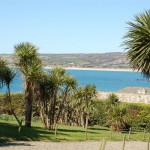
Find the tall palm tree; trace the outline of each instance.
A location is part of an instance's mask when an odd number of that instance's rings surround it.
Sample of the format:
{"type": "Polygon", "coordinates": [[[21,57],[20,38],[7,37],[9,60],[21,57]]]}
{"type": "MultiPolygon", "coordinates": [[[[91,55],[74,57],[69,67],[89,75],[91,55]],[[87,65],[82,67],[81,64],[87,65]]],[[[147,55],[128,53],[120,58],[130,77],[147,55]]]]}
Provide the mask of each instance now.
{"type": "Polygon", "coordinates": [[[62,118],[62,112],[64,112],[66,104],[67,103],[69,103],[70,97],[72,95],[72,91],[76,88],[77,83],[76,79],[68,74],[63,68],[57,67],[55,68],[54,68],[49,72],[43,72],[40,77],[40,79],[37,83],[37,90],[39,94],[40,111],[40,115],[42,120],[44,124],[46,129],[49,129],[51,126],[51,129],[54,128],[54,127],[60,118],[62,118]]]}
{"type": "Polygon", "coordinates": [[[62,93],[62,99],[60,103],[58,114],[56,118],[56,124],[58,120],[60,116],[60,115],[65,107],[66,102],[68,105],[69,103],[70,98],[73,93],[73,92],[75,89],[77,85],[77,80],[73,77],[68,74],[67,73],[64,77],[64,84],[62,90],[63,88],[62,93]]]}
{"type": "Polygon", "coordinates": [[[11,84],[13,80],[16,75],[16,72],[10,68],[8,66],[6,62],[2,60],[0,60],[0,83],[1,87],[6,86],[7,90],[6,95],[6,97],[8,101],[10,106],[11,112],[13,114],[19,125],[20,126],[22,126],[22,121],[20,121],[14,111],[14,110],[11,100],[10,85],[11,84]]]}
{"type": "Polygon", "coordinates": [[[33,95],[35,83],[38,78],[39,74],[41,74],[42,70],[41,60],[38,57],[38,56],[37,52],[38,48],[32,44],[28,42],[24,43],[21,43],[15,46],[16,65],[18,67],[19,67],[24,77],[25,81],[25,125],[26,127],[30,127],[31,125],[32,109],[33,95]]]}
{"type": "Polygon", "coordinates": [[[85,100],[84,101],[84,105],[85,109],[84,107],[85,111],[84,109],[86,117],[85,125],[86,135],[86,140],[87,138],[87,131],[89,119],[89,116],[93,109],[93,103],[92,105],[93,101],[93,98],[97,97],[96,96],[96,89],[95,85],[89,85],[91,84],[87,85],[86,85],[84,89],[85,100]]]}
{"type": "Polygon", "coordinates": [[[37,87],[36,92],[37,100],[38,100],[37,102],[39,103],[38,107],[40,111],[40,116],[45,127],[45,129],[49,129],[50,128],[50,124],[49,115],[51,110],[50,109],[51,101],[50,97],[51,93],[52,82],[51,82],[49,74],[45,72],[43,72],[40,76],[39,80],[37,82],[37,87]]]}
{"type": "Polygon", "coordinates": [[[78,104],[77,107],[78,110],[76,110],[80,113],[82,122],[83,122],[83,125],[86,129],[87,131],[89,116],[92,111],[93,107],[93,100],[96,96],[96,87],[93,85],[89,85],[91,84],[87,85],[84,87],[80,87],[76,90],[75,97],[76,100],[78,104]]]}
{"type": "Polygon", "coordinates": [[[54,123],[56,120],[56,112],[57,108],[56,107],[59,100],[57,99],[59,99],[59,95],[61,91],[61,89],[63,85],[65,80],[65,76],[66,74],[65,69],[64,69],[60,67],[55,67],[57,68],[53,68],[50,73],[50,79],[52,84],[51,85],[51,89],[50,87],[51,91],[51,112],[50,117],[51,117],[50,121],[51,127],[52,128],[54,127],[54,123]]]}
{"type": "Polygon", "coordinates": [[[129,27],[127,32],[124,38],[125,38],[125,40],[123,44],[126,46],[127,53],[127,57],[129,61],[130,66],[135,69],[142,72],[147,78],[150,78],[150,10],[149,10],[147,11],[146,11],[137,15],[135,15],[134,20],[134,22],[128,22],[129,27]]]}
{"type": "Polygon", "coordinates": [[[80,125],[84,126],[83,118],[84,110],[83,112],[84,108],[84,104],[83,106],[84,98],[84,87],[78,87],[75,91],[74,95],[73,96],[73,106],[75,109],[74,114],[75,112],[74,116],[74,120],[76,124],[82,126],[80,125]]]}

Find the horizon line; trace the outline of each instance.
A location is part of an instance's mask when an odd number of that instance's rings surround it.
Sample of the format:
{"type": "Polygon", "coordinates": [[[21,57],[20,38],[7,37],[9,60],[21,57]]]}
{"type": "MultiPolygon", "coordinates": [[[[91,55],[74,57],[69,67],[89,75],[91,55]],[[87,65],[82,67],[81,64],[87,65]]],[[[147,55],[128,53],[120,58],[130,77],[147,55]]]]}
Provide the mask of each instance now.
{"type": "MultiPolygon", "coordinates": [[[[63,55],[68,54],[104,54],[117,53],[127,53],[125,52],[102,52],[100,53],[101,52],[97,53],[93,52],[95,53],[89,52],[91,53],[37,53],[40,54],[45,54],[56,55],[65,54],[63,55]]],[[[0,55],[10,55],[15,53],[0,53],[0,55]]]]}

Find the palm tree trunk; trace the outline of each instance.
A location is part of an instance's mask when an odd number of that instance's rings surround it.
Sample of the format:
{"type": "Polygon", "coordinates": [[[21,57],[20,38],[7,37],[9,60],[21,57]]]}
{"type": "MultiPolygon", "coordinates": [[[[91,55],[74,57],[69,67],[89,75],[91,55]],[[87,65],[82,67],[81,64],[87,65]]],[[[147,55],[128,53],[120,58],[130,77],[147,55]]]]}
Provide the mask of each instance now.
{"type": "Polygon", "coordinates": [[[7,98],[10,104],[11,113],[13,114],[18,123],[21,128],[22,125],[22,121],[20,121],[14,111],[11,101],[10,91],[10,87],[11,86],[7,85],[8,93],[7,98]]]}
{"type": "Polygon", "coordinates": [[[85,137],[87,141],[87,132],[88,126],[89,114],[86,114],[86,120],[85,131],[86,137],[85,137]]]}
{"type": "Polygon", "coordinates": [[[55,112],[56,108],[55,109],[56,106],[57,94],[55,90],[53,90],[51,97],[51,106],[50,107],[51,109],[49,113],[51,114],[49,114],[50,120],[50,128],[53,129],[54,125],[55,116],[55,112]]]}
{"type": "Polygon", "coordinates": [[[31,127],[31,123],[32,113],[32,105],[33,97],[32,82],[31,81],[27,81],[26,83],[25,98],[25,126],[27,127],[31,127]]]}
{"type": "Polygon", "coordinates": [[[57,90],[58,89],[54,90],[53,97],[52,96],[53,101],[51,107],[52,112],[51,115],[51,129],[54,129],[54,124],[56,117],[56,109],[57,95],[57,90]]]}
{"type": "Polygon", "coordinates": [[[67,87],[65,92],[64,95],[63,99],[60,105],[60,106],[57,117],[56,118],[56,124],[58,122],[60,115],[64,107],[64,104],[66,100],[68,93],[68,87],[67,87]]]}
{"type": "Polygon", "coordinates": [[[45,111],[44,109],[45,109],[43,106],[42,102],[40,105],[41,105],[40,108],[40,116],[43,123],[45,127],[45,129],[49,129],[47,127],[47,123],[45,111]]]}

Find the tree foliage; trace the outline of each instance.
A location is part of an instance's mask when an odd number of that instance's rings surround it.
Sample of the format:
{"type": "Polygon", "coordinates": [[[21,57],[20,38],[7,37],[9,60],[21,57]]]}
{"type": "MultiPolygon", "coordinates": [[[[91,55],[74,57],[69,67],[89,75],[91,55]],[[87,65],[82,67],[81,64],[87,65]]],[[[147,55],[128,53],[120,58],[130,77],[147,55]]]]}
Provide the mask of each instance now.
{"type": "Polygon", "coordinates": [[[10,110],[11,112],[14,116],[20,126],[22,126],[22,121],[19,120],[14,110],[11,99],[11,95],[10,84],[11,84],[13,80],[16,75],[16,72],[7,65],[7,62],[3,61],[5,60],[0,60],[0,82],[1,88],[5,86],[6,86],[7,91],[6,92],[6,99],[9,104],[10,110]]]}
{"type": "Polygon", "coordinates": [[[21,43],[15,46],[15,53],[16,63],[15,63],[17,67],[19,67],[24,77],[25,81],[25,125],[26,127],[30,127],[31,126],[32,110],[32,105],[34,96],[34,92],[35,84],[39,78],[40,75],[42,71],[42,66],[41,61],[38,57],[38,56],[37,52],[38,48],[32,44],[28,42],[24,42],[26,43],[21,43]]]}
{"type": "Polygon", "coordinates": [[[130,120],[129,117],[128,110],[125,104],[120,103],[118,98],[115,94],[111,94],[109,97],[107,104],[106,109],[108,109],[106,113],[107,115],[107,122],[112,129],[112,130],[117,131],[119,131],[127,127],[126,126],[128,123],[129,125],[130,120]]]}
{"type": "Polygon", "coordinates": [[[134,21],[132,22],[128,22],[129,27],[128,30],[128,31],[124,37],[125,39],[124,44],[126,47],[127,53],[127,57],[129,61],[130,66],[135,69],[142,72],[147,78],[150,78],[150,10],[144,12],[134,16],[134,21]]]}

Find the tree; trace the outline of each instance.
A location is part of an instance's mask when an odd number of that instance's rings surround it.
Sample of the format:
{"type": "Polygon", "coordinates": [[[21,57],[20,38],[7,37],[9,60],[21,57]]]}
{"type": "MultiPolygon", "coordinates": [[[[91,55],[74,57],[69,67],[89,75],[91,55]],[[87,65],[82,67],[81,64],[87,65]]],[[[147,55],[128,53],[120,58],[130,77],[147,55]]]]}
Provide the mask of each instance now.
{"type": "Polygon", "coordinates": [[[119,98],[113,93],[111,94],[110,94],[108,98],[107,105],[110,105],[108,106],[113,105],[117,105],[119,102],[119,98]]]}
{"type": "Polygon", "coordinates": [[[51,126],[51,129],[54,128],[58,121],[63,118],[63,111],[66,116],[66,112],[65,111],[66,105],[70,103],[70,98],[74,89],[76,88],[77,82],[75,78],[71,76],[62,68],[56,67],[57,68],[53,68],[50,72],[43,72],[41,75],[40,79],[37,83],[38,88],[37,89],[39,95],[38,95],[40,106],[39,104],[40,110],[40,115],[44,124],[46,129],[49,129],[51,126]]]}
{"type": "Polygon", "coordinates": [[[129,122],[130,119],[129,118],[128,111],[126,105],[124,105],[119,103],[116,105],[111,105],[110,109],[107,111],[107,114],[108,124],[111,126],[112,130],[117,131],[121,131],[119,130],[124,129],[129,122]]]}
{"type": "Polygon", "coordinates": [[[75,97],[77,105],[77,112],[80,114],[81,118],[81,122],[83,122],[82,125],[83,123],[83,127],[87,128],[85,129],[87,130],[89,120],[89,116],[93,109],[93,100],[96,96],[96,87],[93,85],[89,85],[91,84],[87,85],[84,87],[80,87],[76,90],[75,97]]]}
{"type": "Polygon", "coordinates": [[[13,80],[16,75],[16,73],[13,69],[9,68],[7,63],[5,62],[7,61],[1,60],[0,61],[0,83],[1,87],[0,85],[1,88],[5,86],[6,86],[7,91],[6,92],[6,98],[10,106],[11,113],[13,114],[19,125],[20,126],[22,126],[22,121],[20,121],[14,111],[14,109],[12,105],[11,99],[10,84],[11,84],[13,80]]]}
{"type": "Polygon", "coordinates": [[[49,129],[50,125],[50,115],[51,107],[50,109],[51,103],[51,98],[50,100],[51,92],[52,82],[51,82],[49,74],[45,72],[43,72],[43,74],[42,72],[38,81],[37,80],[36,95],[36,100],[38,101],[36,101],[40,116],[45,127],[45,129],[49,129]]]}
{"type": "Polygon", "coordinates": [[[112,106],[113,107],[119,105],[120,101],[119,103],[119,99],[113,92],[111,95],[110,93],[106,102],[106,107],[105,105],[106,109],[105,107],[106,110],[110,110],[112,106]]]}
{"type": "Polygon", "coordinates": [[[32,44],[28,42],[24,43],[21,43],[15,46],[15,55],[17,59],[16,62],[16,66],[19,67],[24,77],[25,81],[25,125],[26,127],[30,127],[31,126],[32,110],[32,106],[34,90],[35,84],[38,79],[40,74],[41,74],[42,70],[41,60],[38,57],[38,56],[37,52],[38,48],[32,44]]]}
{"type": "Polygon", "coordinates": [[[128,22],[129,27],[128,30],[128,31],[125,36],[124,35],[125,40],[123,44],[124,45],[126,46],[127,53],[127,57],[129,61],[130,66],[135,69],[142,72],[149,80],[150,76],[150,10],[149,10],[147,11],[146,11],[137,15],[135,15],[134,20],[134,22],[128,22]]]}
{"type": "Polygon", "coordinates": [[[84,101],[84,111],[86,116],[85,123],[86,137],[87,140],[87,131],[89,119],[89,116],[93,109],[93,98],[97,97],[96,96],[96,87],[93,85],[86,85],[84,91],[85,98],[84,101]]]}
{"type": "Polygon", "coordinates": [[[6,61],[0,59],[0,87],[2,88],[4,84],[4,82],[3,73],[7,65],[6,61]]]}
{"type": "MultiPolygon", "coordinates": [[[[73,77],[70,75],[66,73],[64,77],[64,84],[62,90],[62,94],[61,98],[62,97],[60,102],[59,109],[56,119],[56,123],[57,123],[63,110],[65,109],[67,103],[67,107],[70,102],[70,97],[71,97],[73,93],[76,88],[77,84],[77,80],[73,77]]],[[[68,109],[67,111],[69,111],[68,109]]]]}
{"type": "Polygon", "coordinates": [[[65,69],[58,67],[54,68],[53,68],[50,73],[50,77],[51,83],[52,83],[50,88],[51,92],[51,111],[50,118],[51,116],[50,120],[51,128],[55,127],[54,126],[54,124],[56,120],[56,112],[58,109],[58,107],[56,107],[59,101],[59,97],[61,92],[61,89],[64,83],[65,79],[65,73],[66,75],[65,69]]]}

